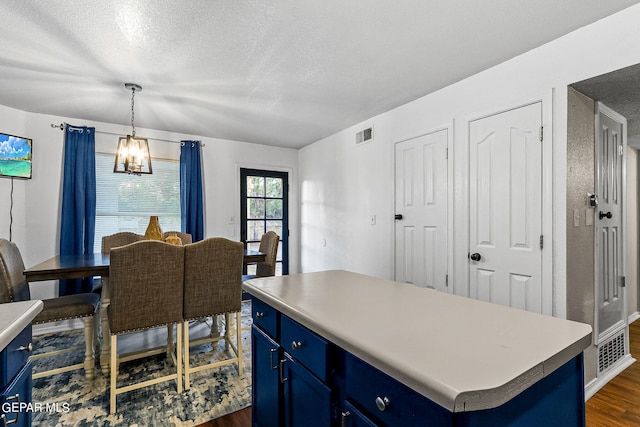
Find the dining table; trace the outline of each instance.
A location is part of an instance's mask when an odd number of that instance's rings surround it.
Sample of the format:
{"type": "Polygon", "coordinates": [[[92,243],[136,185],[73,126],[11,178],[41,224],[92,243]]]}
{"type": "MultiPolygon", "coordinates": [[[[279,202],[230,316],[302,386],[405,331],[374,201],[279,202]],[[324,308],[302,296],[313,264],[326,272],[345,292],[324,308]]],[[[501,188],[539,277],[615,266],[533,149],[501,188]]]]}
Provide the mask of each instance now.
{"type": "MultiPolygon", "coordinates": [[[[91,253],[93,254],[70,255],[57,255],[23,271],[27,282],[32,282],[90,277],[101,277],[103,286],[102,287],[99,312],[103,341],[100,346],[100,363],[103,374],[108,375],[111,348],[109,339],[103,339],[109,335],[109,329],[107,313],[107,308],[110,303],[110,293],[108,284],[110,257],[109,253],[91,253]]],[[[244,265],[265,261],[267,254],[245,248],[243,258],[244,265]]]]}

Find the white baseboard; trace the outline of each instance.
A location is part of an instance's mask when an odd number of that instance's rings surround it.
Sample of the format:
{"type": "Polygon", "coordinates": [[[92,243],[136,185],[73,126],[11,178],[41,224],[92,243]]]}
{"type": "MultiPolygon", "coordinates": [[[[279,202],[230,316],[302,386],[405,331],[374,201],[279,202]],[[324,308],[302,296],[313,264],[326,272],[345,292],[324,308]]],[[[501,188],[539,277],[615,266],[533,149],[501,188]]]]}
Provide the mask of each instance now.
{"type": "Polygon", "coordinates": [[[630,354],[627,355],[616,363],[616,366],[602,376],[596,378],[588,383],[585,387],[585,401],[589,399],[610,381],[619,374],[636,361],[630,354]]]}
{"type": "Polygon", "coordinates": [[[628,323],[630,324],[639,319],[640,319],[640,312],[636,312],[630,315],[629,315],[628,319],[628,323]]]}

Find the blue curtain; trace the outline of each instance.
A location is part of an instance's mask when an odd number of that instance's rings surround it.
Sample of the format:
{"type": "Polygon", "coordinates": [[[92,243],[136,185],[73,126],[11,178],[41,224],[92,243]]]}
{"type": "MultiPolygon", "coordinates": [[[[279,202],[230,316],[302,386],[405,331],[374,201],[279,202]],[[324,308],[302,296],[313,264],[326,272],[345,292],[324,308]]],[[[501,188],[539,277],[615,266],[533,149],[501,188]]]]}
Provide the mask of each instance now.
{"type": "MultiPolygon", "coordinates": [[[[95,128],[66,125],[65,131],[62,200],[60,240],[60,255],[76,255],[93,253],[96,210],[96,178],[95,155],[95,128]]],[[[92,278],[81,279],[61,280],[59,284],[59,295],[69,295],[92,291],[92,278]]]]}
{"type": "Polygon", "coordinates": [[[201,154],[201,145],[200,141],[181,141],[180,166],[180,189],[181,211],[181,232],[192,234],[193,242],[203,240],[204,236],[203,213],[203,196],[202,177],[201,154]]]}

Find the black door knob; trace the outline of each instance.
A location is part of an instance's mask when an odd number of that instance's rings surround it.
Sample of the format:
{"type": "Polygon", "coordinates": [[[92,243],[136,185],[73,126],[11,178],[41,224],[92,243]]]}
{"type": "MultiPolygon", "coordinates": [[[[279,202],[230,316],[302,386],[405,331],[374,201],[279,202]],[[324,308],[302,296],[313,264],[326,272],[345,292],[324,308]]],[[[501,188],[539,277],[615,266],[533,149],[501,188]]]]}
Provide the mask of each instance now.
{"type": "Polygon", "coordinates": [[[401,220],[403,219],[403,215],[401,214],[395,214],[394,219],[397,220],[401,220]]]}
{"type": "Polygon", "coordinates": [[[480,261],[482,257],[481,256],[479,253],[474,253],[469,255],[469,259],[471,259],[473,261],[480,261]]]}
{"type": "Polygon", "coordinates": [[[599,213],[599,219],[601,220],[606,217],[606,218],[610,219],[612,218],[612,214],[611,212],[607,212],[605,213],[601,211],[599,213]]]}

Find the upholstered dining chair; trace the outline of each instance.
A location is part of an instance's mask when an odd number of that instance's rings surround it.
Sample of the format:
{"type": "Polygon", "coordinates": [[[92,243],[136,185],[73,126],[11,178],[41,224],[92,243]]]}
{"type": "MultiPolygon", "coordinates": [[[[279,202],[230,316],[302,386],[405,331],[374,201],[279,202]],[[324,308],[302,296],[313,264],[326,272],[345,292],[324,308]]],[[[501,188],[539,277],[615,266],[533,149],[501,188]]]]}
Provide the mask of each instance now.
{"type": "MultiPolygon", "coordinates": [[[[265,261],[256,263],[256,274],[252,275],[242,275],[242,282],[258,277],[267,277],[275,275],[276,269],[277,252],[279,241],[279,236],[273,231],[269,231],[262,235],[260,240],[259,251],[266,254],[265,261]]],[[[242,290],[242,301],[250,301],[252,296],[248,293],[242,290]]],[[[246,326],[240,330],[250,330],[252,326],[246,326]]],[[[249,313],[246,317],[250,317],[249,313]]]]}
{"type": "MultiPolygon", "coordinates": [[[[130,232],[119,232],[114,234],[113,234],[102,237],[101,249],[101,253],[108,254],[113,247],[117,247],[122,246],[138,241],[143,240],[145,236],[130,232]]],[[[102,284],[103,278],[99,278],[99,279],[95,281],[92,292],[100,294],[102,290],[102,284]]]]}
{"type": "Polygon", "coordinates": [[[231,341],[231,323],[228,315],[225,327],[225,332],[223,336],[206,337],[199,340],[190,340],[189,321],[205,318],[211,316],[215,319],[217,315],[235,313],[237,317],[237,325],[240,325],[241,293],[241,284],[244,248],[243,244],[223,238],[210,238],[191,244],[185,246],[185,266],[184,289],[183,322],[185,377],[185,388],[189,389],[191,373],[224,365],[237,363],[238,373],[242,376],[242,350],[241,331],[239,327],[235,328],[236,344],[231,341]],[[232,349],[232,356],[226,359],[199,365],[192,365],[189,354],[190,346],[216,341],[224,339],[228,349],[232,349]]]}
{"type": "Polygon", "coordinates": [[[277,252],[279,241],[279,236],[273,231],[269,231],[264,234],[261,237],[259,248],[259,252],[266,253],[265,261],[256,263],[256,275],[243,275],[243,281],[258,277],[265,277],[274,276],[276,271],[276,266],[277,252]]]}
{"type": "Polygon", "coordinates": [[[180,238],[183,245],[192,243],[192,235],[188,233],[184,233],[177,231],[167,231],[163,233],[163,235],[165,239],[172,234],[174,234],[180,238]]]}
{"type": "MultiPolygon", "coordinates": [[[[31,321],[35,325],[70,319],[82,319],[84,323],[84,329],[85,347],[70,348],[34,355],[29,358],[36,360],[47,357],[52,357],[75,351],[85,350],[84,362],[33,374],[33,379],[78,369],[84,369],[86,378],[90,380],[94,378],[95,361],[93,348],[94,318],[99,301],[99,296],[91,292],[48,299],[43,300],[43,310],[31,321]]],[[[21,254],[16,244],[0,237],[0,303],[30,300],[30,289],[23,273],[25,268],[21,254]]]]}
{"type": "Polygon", "coordinates": [[[110,292],[110,303],[107,309],[109,327],[111,335],[111,348],[110,413],[116,413],[116,395],[169,380],[176,380],[178,393],[182,392],[182,339],[181,334],[184,270],[184,247],[169,244],[161,241],[144,240],[119,247],[112,248],[110,254],[109,284],[110,292]],[[120,361],[136,358],[118,354],[118,335],[165,326],[177,325],[177,351],[171,355],[176,368],[176,372],[138,383],[118,387],[117,380],[120,361]]]}
{"type": "MultiPolygon", "coordinates": [[[[96,352],[100,352],[100,339],[102,336],[102,345],[106,345],[105,351],[101,361],[102,372],[106,375],[108,372],[108,359],[106,356],[109,350],[109,346],[106,342],[109,336],[108,332],[102,334],[102,331],[108,331],[108,326],[106,312],[110,297],[108,294],[103,295],[104,282],[109,278],[100,277],[94,279],[94,284],[92,292],[101,296],[101,303],[95,323],[95,346],[96,352]]],[[[105,254],[109,254],[112,248],[122,246],[139,241],[144,239],[144,235],[137,234],[132,232],[118,232],[113,234],[102,237],[101,246],[101,253],[105,254]]]]}

